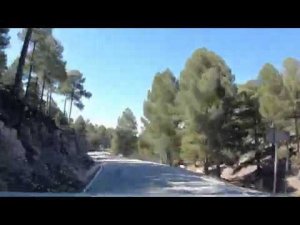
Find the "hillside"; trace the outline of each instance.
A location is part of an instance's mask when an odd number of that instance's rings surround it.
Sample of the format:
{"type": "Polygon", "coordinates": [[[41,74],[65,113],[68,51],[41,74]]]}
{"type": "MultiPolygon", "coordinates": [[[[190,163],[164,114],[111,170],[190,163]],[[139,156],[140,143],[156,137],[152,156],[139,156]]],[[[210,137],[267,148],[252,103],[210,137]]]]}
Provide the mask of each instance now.
{"type": "Polygon", "coordinates": [[[65,191],[72,192],[80,190],[86,183],[88,179],[85,174],[93,166],[93,162],[86,153],[89,148],[89,146],[84,135],[78,135],[71,128],[63,129],[58,128],[53,120],[36,111],[28,110],[26,118],[20,124],[18,120],[22,111],[22,102],[16,100],[5,90],[0,90],[0,133],[0,191],[34,191],[47,192],[45,191],[58,192],[65,191]]]}

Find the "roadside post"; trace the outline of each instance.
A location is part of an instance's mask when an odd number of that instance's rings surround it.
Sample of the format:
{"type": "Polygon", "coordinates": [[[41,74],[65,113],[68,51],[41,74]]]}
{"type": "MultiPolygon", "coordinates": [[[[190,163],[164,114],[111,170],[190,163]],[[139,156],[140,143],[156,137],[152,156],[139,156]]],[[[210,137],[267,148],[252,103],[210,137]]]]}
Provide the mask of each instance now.
{"type": "Polygon", "coordinates": [[[289,162],[289,149],[288,142],[286,142],[287,153],[286,157],[285,170],[285,188],[284,192],[287,193],[287,177],[289,162]]]}
{"type": "Polygon", "coordinates": [[[275,126],[272,122],[271,128],[267,130],[267,133],[266,138],[268,142],[272,143],[272,144],[274,147],[274,168],[273,187],[273,194],[276,194],[277,175],[277,171],[278,165],[277,167],[278,161],[278,151],[277,147],[278,143],[288,141],[290,138],[289,132],[282,131],[278,130],[276,130],[275,126]]]}

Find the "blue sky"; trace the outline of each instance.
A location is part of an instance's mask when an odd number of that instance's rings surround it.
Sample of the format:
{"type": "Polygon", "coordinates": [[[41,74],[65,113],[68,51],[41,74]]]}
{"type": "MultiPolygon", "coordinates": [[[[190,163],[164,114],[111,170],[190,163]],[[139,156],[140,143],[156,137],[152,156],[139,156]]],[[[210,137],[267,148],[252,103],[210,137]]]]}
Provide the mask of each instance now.
{"type": "MultiPolygon", "coordinates": [[[[111,127],[115,126],[118,118],[126,107],[130,107],[135,114],[140,127],[140,118],[143,114],[143,104],[155,74],[168,68],[178,77],[187,60],[196,49],[204,47],[215,52],[223,58],[235,74],[237,83],[241,83],[256,77],[261,67],[267,62],[275,65],[278,69],[282,69],[282,61],[287,57],[294,57],[300,59],[300,29],[161,29],[72,29],[54,29],[54,35],[64,46],[64,58],[67,62],[67,69],[79,69],[86,78],[86,88],[93,93],[92,98],[84,101],[85,109],[81,112],[75,109],[72,118],[76,117],[81,114],[84,118],[89,119],[93,122],[111,127]]],[[[7,50],[9,64],[20,54],[21,44],[17,37],[17,32],[21,29],[10,29],[11,45],[7,50]]],[[[62,99],[57,99],[58,103],[62,105],[62,99]]]]}

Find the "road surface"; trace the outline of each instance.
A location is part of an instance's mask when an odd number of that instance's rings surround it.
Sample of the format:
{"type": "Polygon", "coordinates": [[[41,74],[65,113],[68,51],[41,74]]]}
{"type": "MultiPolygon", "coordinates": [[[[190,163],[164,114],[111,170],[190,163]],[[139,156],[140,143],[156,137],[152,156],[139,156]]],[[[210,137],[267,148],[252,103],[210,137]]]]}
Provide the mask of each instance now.
{"type": "Polygon", "coordinates": [[[207,176],[202,175],[180,168],[176,168],[156,163],[137,160],[133,160],[122,158],[106,158],[95,154],[93,157],[98,159],[101,163],[101,167],[84,191],[84,193],[93,196],[268,196],[267,194],[252,190],[238,187],[218,180],[207,176]]]}
{"type": "Polygon", "coordinates": [[[220,181],[216,179],[195,173],[184,169],[171,167],[156,163],[137,160],[132,160],[120,157],[111,157],[106,152],[101,153],[90,153],[91,157],[101,165],[96,174],[83,191],[79,193],[43,193],[9,192],[0,192],[0,197],[116,197],[120,196],[122,197],[131,196],[136,197],[140,196],[187,197],[195,197],[199,196],[203,197],[218,196],[224,197],[241,196],[271,196],[268,194],[259,192],[252,190],[242,188],[220,181]]]}

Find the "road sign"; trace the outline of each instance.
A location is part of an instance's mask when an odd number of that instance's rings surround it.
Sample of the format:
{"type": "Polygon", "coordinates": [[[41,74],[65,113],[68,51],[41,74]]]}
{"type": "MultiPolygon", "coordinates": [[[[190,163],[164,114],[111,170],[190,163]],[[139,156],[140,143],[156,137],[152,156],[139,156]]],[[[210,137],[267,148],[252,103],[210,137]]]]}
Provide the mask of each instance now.
{"type": "Polygon", "coordinates": [[[275,130],[272,128],[270,129],[268,129],[267,132],[266,138],[268,142],[273,143],[278,143],[290,140],[290,136],[289,132],[277,130],[275,130]],[[274,139],[275,137],[275,141],[274,139]]]}

